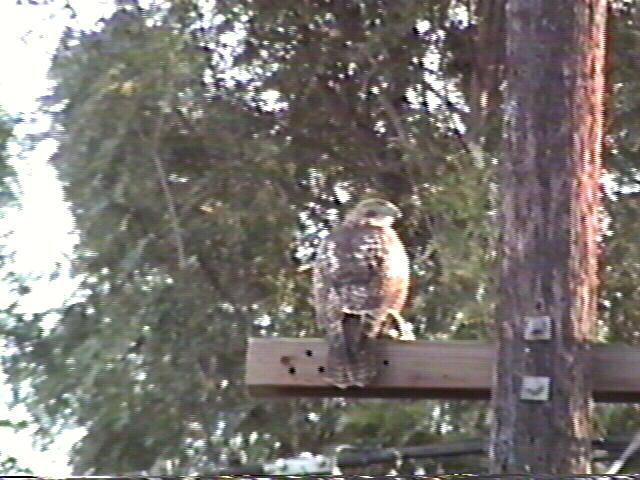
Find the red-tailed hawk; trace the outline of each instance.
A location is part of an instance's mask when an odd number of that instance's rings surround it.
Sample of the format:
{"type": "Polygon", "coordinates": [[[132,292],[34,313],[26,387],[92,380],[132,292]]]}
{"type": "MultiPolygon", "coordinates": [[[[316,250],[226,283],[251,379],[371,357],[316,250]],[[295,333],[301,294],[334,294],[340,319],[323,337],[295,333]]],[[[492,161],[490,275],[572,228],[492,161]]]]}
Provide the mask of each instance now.
{"type": "Polygon", "coordinates": [[[400,210],[389,201],[378,199],[369,199],[363,201],[347,213],[344,221],[321,242],[314,267],[313,284],[314,303],[317,323],[325,329],[328,346],[326,377],[329,382],[341,388],[367,385],[377,374],[382,361],[377,355],[376,338],[385,335],[404,340],[414,340],[411,324],[403,320],[399,313],[406,300],[409,283],[409,269],[408,260],[404,247],[392,226],[393,221],[401,215],[400,210]]]}

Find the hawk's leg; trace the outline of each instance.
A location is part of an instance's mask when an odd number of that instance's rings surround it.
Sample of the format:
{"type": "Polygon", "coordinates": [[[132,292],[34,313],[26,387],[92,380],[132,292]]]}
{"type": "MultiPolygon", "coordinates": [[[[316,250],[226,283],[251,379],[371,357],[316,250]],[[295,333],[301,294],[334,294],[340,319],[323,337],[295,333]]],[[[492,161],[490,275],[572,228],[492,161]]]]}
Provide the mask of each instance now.
{"type": "Polygon", "coordinates": [[[389,309],[384,313],[375,311],[372,315],[373,319],[369,323],[367,334],[368,338],[377,338],[384,335],[397,340],[404,341],[414,341],[415,337],[413,330],[413,325],[402,318],[400,314],[397,310],[389,309]]]}
{"type": "Polygon", "coordinates": [[[368,338],[378,338],[381,334],[385,332],[386,328],[386,312],[381,310],[377,310],[370,313],[370,320],[368,323],[368,330],[366,334],[368,338]]]}
{"type": "Polygon", "coordinates": [[[394,320],[389,319],[388,314],[385,318],[379,331],[379,334],[393,339],[397,339],[400,337],[400,333],[396,326],[394,320]]]}
{"type": "Polygon", "coordinates": [[[413,332],[413,325],[402,318],[402,317],[398,311],[393,309],[389,309],[387,313],[392,317],[395,328],[390,325],[387,327],[387,331],[390,337],[398,340],[405,341],[415,341],[415,336],[413,332]]]}

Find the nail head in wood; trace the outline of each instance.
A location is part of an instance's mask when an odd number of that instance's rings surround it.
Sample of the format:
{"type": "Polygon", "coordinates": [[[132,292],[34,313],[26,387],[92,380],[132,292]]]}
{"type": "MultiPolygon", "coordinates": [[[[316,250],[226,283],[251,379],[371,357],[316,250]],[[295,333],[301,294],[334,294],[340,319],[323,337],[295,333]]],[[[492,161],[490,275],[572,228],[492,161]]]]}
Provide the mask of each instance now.
{"type": "Polygon", "coordinates": [[[520,396],[521,400],[544,401],[549,401],[550,383],[550,377],[536,376],[523,376],[520,396]]]}
{"type": "Polygon", "coordinates": [[[550,316],[525,316],[525,323],[524,336],[525,340],[533,341],[542,340],[550,340],[552,336],[551,321],[550,316]]]}

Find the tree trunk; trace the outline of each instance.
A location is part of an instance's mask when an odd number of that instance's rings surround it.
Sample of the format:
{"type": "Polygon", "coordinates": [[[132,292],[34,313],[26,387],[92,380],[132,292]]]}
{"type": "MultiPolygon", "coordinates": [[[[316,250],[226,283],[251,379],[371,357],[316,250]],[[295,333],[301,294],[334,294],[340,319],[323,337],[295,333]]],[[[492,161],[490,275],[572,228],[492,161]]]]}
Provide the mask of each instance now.
{"type": "Polygon", "coordinates": [[[605,0],[509,0],[507,7],[506,95],[505,99],[506,153],[500,168],[501,198],[500,290],[497,312],[499,344],[496,378],[493,394],[494,421],[490,449],[492,473],[586,474],[590,471],[590,448],[591,395],[588,354],[596,313],[597,264],[599,225],[599,181],[603,123],[605,0]],[[525,340],[526,317],[545,317],[550,319],[551,339],[525,340]],[[528,392],[533,399],[523,399],[523,377],[549,377],[548,397],[534,388],[528,392]]]}

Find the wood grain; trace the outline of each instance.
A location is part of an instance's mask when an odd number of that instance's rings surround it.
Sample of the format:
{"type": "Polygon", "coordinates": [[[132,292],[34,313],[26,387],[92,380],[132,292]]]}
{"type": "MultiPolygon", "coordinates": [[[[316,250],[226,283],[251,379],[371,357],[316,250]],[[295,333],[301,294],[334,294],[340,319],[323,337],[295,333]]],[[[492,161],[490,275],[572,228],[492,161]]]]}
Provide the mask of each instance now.
{"type": "MultiPolygon", "coordinates": [[[[385,398],[417,398],[468,399],[489,400],[492,381],[496,347],[490,344],[478,342],[440,342],[420,341],[409,343],[381,341],[381,354],[379,359],[383,367],[381,375],[374,383],[365,388],[351,388],[342,390],[329,385],[323,378],[319,368],[325,366],[326,346],[323,339],[311,338],[298,339],[286,338],[252,338],[249,342],[246,375],[246,383],[251,394],[260,397],[288,397],[293,396],[385,398]]],[[[591,368],[593,373],[594,397],[596,401],[609,402],[640,402],[640,347],[621,345],[595,345],[592,350],[591,368]]]]}

